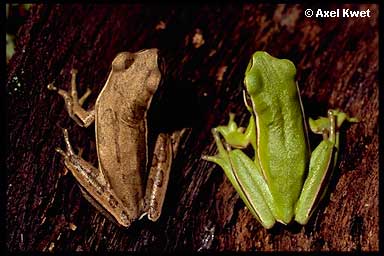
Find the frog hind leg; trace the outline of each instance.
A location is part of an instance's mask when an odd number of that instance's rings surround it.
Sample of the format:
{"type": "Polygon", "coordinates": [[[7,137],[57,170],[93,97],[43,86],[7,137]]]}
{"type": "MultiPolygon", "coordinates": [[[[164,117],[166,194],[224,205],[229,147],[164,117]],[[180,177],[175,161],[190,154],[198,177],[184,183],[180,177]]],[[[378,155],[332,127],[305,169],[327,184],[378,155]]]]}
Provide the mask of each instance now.
{"type": "Polygon", "coordinates": [[[202,159],[216,163],[223,169],[225,174],[241,197],[246,206],[261,224],[268,229],[274,225],[275,219],[270,209],[274,210],[273,199],[262,176],[260,171],[257,171],[258,166],[239,149],[231,150],[227,143],[227,148],[225,148],[219,136],[220,132],[215,128],[211,130],[218,149],[218,154],[214,156],[208,156],[204,155],[202,159]],[[250,199],[251,196],[253,200],[250,199]]]}
{"type": "Polygon", "coordinates": [[[106,210],[103,207],[97,200],[93,199],[92,195],[89,194],[85,189],[80,186],[80,189],[84,198],[94,207],[107,218],[107,219],[116,224],[119,224],[119,222],[115,219],[113,215],[112,215],[106,210]]]}
{"type": "Polygon", "coordinates": [[[88,88],[84,94],[79,100],[77,93],[77,89],[76,80],[77,70],[73,69],[71,71],[72,76],[71,81],[71,89],[68,91],[63,90],[56,87],[52,83],[48,84],[47,88],[56,92],[63,97],[65,101],[65,105],[69,115],[76,123],[82,127],[87,127],[94,122],[95,117],[95,113],[93,109],[89,110],[85,110],[82,106],[85,101],[92,91],[88,88]]]}
{"type": "Polygon", "coordinates": [[[338,131],[339,126],[337,123],[337,119],[339,112],[333,110],[329,110],[327,119],[322,117],[314,121],[310,124],[312,132],[321,133],[316,131],[321,131],[323,138],[322,142],[318,145],[312,153],[309,164],[309,168],[308,175],[303,185],[302,192],[295,206],[295,221],[303,225],[307,223],[309,219],[326,193],[328,187],[329,181],[332,177],[337,159],[338,141],[339,136],[338,131]]]}
{"type": "Polygon", "coordinates": [[[171,167],[172,159],[173,157],[171,135],[164,133],[160,133],[157,138],[154,149],[153,157],[148,176],[144,201],[144,212],[140,218],[146,215],[152,221],[157,221],[161,214],[162,209],[168,184],[171,167]]]}
{"type": "Polygon", "coordinates": [[[152,221],[157,221],[160,217],[168,185],[172,162],[177,152],[180,141],[186,130],[185,128],[180,130],[175,131],[171,134],[161,133],[159,134],[155,144],[153,157],[147,182],[144,205],[144,212],[140,218],[146,215],[152,221]]]}
{"type": "Polygon", "coordinates": [[[111,189],[109,184],[102,174],[102,172],[84,159],[75,154],[69,141],[68,130],[63,129],[64,138],[66,146],[66,151],[56,147],[56,151],[64,157],[64,162],[67,169],[70,170],[73,175],[78,182],[87,200],[98,209],[103,208],[102,213],[107,212],[106,216],[111,215],[121,225],[127,227],[138,217],[136,216],[128,216],[129,211],[111,189]]]}

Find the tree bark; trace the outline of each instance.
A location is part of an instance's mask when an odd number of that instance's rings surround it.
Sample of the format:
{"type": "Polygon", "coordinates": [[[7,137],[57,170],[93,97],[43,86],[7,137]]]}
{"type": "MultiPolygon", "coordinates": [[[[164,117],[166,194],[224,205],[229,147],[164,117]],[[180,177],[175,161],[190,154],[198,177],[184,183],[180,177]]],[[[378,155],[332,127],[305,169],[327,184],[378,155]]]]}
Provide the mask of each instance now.
{"type": "Polygon", "coordinates": [[[7,102],[7,142],[6,165],[7,171],[6,208],[7,247],[9,251],[266,251],[378,251],[378,5],[295,5],[239,4],[225,5],[110,5],[66,4],[62,5],[34,5],[28,20],[18,33],[19,38],[15,54],[8,65],[7,102]],[[245,126],[249,115],[242,101],[242,83],[246,67],[251,55],[257,50],[264,50],[277,57],[291,59],[297,67],[297,78],[306,114],[313,117],[325,115],[327,108],[339,108],[360,119],[359,123],[347,125],[344,130],[336,173],[331,182],[328,195],[306,226],[277,224],[271,231],[264,229],[245,206],[220,167],[201,159],[202,154],[213,155],[217,152],[209,129],[227,123],[229,111],[236,113],[236,121],[245,126]],[[163,111],[153,111],[152,117],[157,127],[168,126],[172,128],[187,127],[172,168],[169,186],[161,217],[155,224],[143,217],[125,230],[107,219],[85,200],[73,176],[65,173],[63,159],[54,149],[58,146],[63,147],[62,127],[68,128],[75,149],[83,148],[82,156],[96,166],[97,158],[93,128],[83,129],[70,119],[64,107],[63,99],[45,88],[53,80],[60,88],[70,88],[70,69],[78,68],[78,86],[80,96],[89,85],[93,92],[85,105],[92,106],[107,78],[113,58],[121,51],[135,51],[153,47],[158,48],[164,60],[163,83],[166,89],[158,104],[163,111]],[[352,10],[370,10],[370,17],[352,18],[305,17],[304,12],[307,8],[329,10],[348,8],[352,10]]]}

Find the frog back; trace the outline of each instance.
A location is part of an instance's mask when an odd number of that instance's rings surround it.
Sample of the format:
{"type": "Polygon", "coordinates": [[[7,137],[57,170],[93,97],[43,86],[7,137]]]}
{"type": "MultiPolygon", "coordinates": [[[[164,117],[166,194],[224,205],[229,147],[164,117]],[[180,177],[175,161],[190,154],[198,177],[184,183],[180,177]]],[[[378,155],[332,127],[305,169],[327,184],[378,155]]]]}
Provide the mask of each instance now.
{"type": "Polygon", "coordinates": [[[293,208],[301,191],[302,180],[307,166],[308,156],[308,151],[303,123],[302,110],[295,80],[296,70],[294,65],[291,61],[284,59],[278,59],[265,52],[256,52],[253,57],[248,67],[245,80],[245,84],[252,99],[253,109],[256,117],[257,133],[258,157],[272,194],[276,201],[276,205],[281,206],[280,212],[282,221],[289,221],[292,217],[294,212],[293,208]]]}

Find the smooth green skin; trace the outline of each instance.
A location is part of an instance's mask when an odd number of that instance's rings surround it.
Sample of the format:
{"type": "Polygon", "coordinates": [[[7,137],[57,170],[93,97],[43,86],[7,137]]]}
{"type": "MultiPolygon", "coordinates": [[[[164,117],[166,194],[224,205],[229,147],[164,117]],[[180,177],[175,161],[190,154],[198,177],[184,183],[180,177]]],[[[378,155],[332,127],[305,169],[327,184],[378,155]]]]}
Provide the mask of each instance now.
{"type": "Polygon", "coordinates": [[[244,81],[246,89],[244,96],[245,104],[251,115],[247,128],[238,127],[234,120],[234,114],[230,113],[230,119],[227,126],[220,126],[212,130],[219,153],[215,156],[203,156],[203,159],[214,162],[220,165],[247,207],[265,228],[271,228],[277,221],[287,225],[294,218],[299,224],[306,224],[319,200],[324,196],[329,177],[327,172],[335,167],[338,144],[338,129],[345,120],[356,122],[357,118],[351,118],[339,110],[328,110],[328,117],[321,117],[316,120],[310,119],[310,127],[313,132],[323,134],[323,140],[310,155],[306,128],[303,120],[302,105],[295,80],[296,70],[294,65],[291,61],[284,59],[278,59],[265,52],[258,51],[254,53],[247,68],[244,81]],[[240,150],[250,144],[254,150],[253,160],[240,150]],[[224,147],[219,135],[223,136],[225,143],[224,147]]]}

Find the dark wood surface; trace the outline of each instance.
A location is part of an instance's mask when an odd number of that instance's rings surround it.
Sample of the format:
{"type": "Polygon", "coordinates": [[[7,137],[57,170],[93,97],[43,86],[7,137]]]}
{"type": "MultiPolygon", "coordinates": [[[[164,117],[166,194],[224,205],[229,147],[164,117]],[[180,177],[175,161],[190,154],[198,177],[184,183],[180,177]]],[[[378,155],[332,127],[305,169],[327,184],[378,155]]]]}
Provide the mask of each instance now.
{"type": "Polygon", "coordinates": [[[16,52],[8,67],[7,78],[7,129],[8,147],[6,156],[7,178],[6,244],[9,251],[226,251],[378,251],[378,5],[254,5],[250,4],[216,5],[169,4],[165,5],[41,5],[33,6],[30,17],[20,31],[16,52]],[[246,208],[219,166],[201,160],[202,154],[215,154],[216,149],[209,129],[227,122],[229,111],[235,112],[240,123],[244,125],[248,117],[241,95],[244,72],[251,54],[257,50],[264,50],[277,57],[291,59],[297,67],[297,78],[306,113],[310,116],[324,115],[328,108],[340,108],[361,119],[359,124],[346,125],[336,175],[330,184],[330,192],[306,227],[293,224],[286,226],[279,224],[267,232],[256,220],[246,208]],[[137,221],[128,229],[122,229],[97,212],[84,198],[71,173],[65,174],[63,160],[53,149],[58,146],[64,147],[61,127],[68,128],[75,148],[83,148],[83,157],[96,165],[97,161],[93,127],[86,129],[77,126],[68,116],[61,97],[45,88],[48,83],[54,81],[63,88],[69,88],[71,67],[77,68],[80,95],[89,85],[93,91],[86,105],[92,106],[108,75],[111,62],[118,52],[139,50],[152,47],[159,48],[164,60],[164,85],[168,88],[158,104],[164,111],[153,115],[157,126],[188,127],[172,169],[168,192],[161,217],[155,224],[145,219],[137,221]],[[371,9],[371,18],[305,18],[304,11],[308,8],[330,10],[346,8],[357,10],[371,9]],[[194,43],[200,33],[205,42],[201,45],[194,43]]]}

